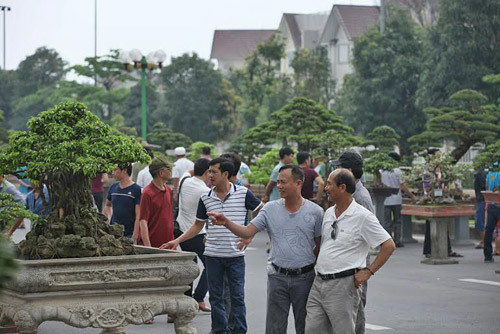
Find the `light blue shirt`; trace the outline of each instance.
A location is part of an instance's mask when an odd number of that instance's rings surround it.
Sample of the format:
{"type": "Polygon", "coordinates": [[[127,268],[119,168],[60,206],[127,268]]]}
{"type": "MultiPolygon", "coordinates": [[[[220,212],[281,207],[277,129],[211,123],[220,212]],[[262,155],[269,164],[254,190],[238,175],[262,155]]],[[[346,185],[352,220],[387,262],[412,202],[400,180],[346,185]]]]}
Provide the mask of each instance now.
{"type": "MultiPolygon", "coordinates": [[[[271,174],[270,179],[270,180],[275,182],[276,183],[277,183],[277,179],[279,172],[280,168],[285,165],[280,161],[274,168],[271,174]]],[[[276,184],[275,184],[270,194],[269,201],[272,201],[280,198],[280,195],[278,190],[276,184]]]]}

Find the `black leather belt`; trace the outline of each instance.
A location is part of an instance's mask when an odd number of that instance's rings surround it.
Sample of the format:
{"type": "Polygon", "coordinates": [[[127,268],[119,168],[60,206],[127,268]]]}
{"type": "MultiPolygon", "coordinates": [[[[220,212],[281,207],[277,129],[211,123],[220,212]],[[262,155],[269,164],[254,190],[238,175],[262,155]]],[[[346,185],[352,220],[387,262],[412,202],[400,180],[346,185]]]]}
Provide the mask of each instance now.
{"type": "Polygon", "coordinates": [[[314,269],[315,264],[311,264],[303,267],[301,268],[292,269],[282,268],[272,263],[273,267],[275,268],[276,272],[290,276],[296,276],[301,274],[306,273],[314,269]]]}
{"type": "Polygon", "coordinates": [[[357,270],[355,269],[350,269],[348,270],[347,270],[333,274],[322,274],[318,272],[318,274],[317,274],[320,278],[324,280],[328,280],[346,277],[351,276],[355,274],[357,270]]]}

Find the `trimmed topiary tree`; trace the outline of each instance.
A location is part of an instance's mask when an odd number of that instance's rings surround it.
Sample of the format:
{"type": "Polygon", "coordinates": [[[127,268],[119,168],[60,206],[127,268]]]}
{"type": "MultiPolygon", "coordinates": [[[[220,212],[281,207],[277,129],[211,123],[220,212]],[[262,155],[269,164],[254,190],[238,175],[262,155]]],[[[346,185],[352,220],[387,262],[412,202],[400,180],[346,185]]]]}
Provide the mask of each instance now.
{"type": "Polygon", "coordinates": [[[45,223],[36,225],[19,247],[21,255],[30,258],[78,257],[110,255],[121,255],[134,252],[131,239],[123,237],[123,229],[121,225],[108,225],[106,217],[94,210],[90,189],[90,179],[99,173],[110,171],[118,164],[128,164],[134,162],[147,162],[151,160],[140,144],[133,138],[112,132],[112,128],[104,123],[81,103],[68,102],[59,105],[32,118],[27,123],[28,131],[15,132],[10,138],[8,147],[0,152],[0,170],[2,174],[11,173],[21,166],[27,166],[27,177],[47,186],[49,192],[51,213],[45,223]]]}

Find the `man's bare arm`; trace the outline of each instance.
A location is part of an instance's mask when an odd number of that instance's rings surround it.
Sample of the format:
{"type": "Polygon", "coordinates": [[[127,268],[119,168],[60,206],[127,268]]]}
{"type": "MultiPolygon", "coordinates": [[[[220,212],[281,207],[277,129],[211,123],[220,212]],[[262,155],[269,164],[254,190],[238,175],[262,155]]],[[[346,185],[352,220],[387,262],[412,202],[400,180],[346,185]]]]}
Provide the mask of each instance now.
{"type": "Polygon", "coordinates": [[[246,226],[234,223],[226,217],[223,213],[207,212],[208,215],[212,217],[212,224],[224,226],[231,231],[235,235],[245,239],[252,238],[259,230],[251,223],[246,226]]]}

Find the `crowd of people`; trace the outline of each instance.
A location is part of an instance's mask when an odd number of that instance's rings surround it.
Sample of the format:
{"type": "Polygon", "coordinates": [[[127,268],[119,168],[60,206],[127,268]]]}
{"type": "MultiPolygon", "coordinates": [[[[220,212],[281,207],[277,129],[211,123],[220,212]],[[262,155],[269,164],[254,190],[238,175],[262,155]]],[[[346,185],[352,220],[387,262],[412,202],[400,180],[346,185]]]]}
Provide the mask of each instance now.
{"type": "MultiPolygon", "coordinates": [[[[147,150],[153,161],[138,172],[136,183],[132,180],[132,165],[117,165],[112,173],[115,182],[104,195],[104,186],[108,181],[107,173],[99,174],[92,180],[91,189],[97,210],[105,214],[110,224],[124,225],[124,233],[137,244],[164,249],[179,249],[196,253],[204,268],[196,287],[191,286],[185,294],[196,299],[201,311],[211,312],[212,333],[247,333],[245,297],[245,250],[258,232],[266,231],[270,239],[268,269],[266,334],[287,333],[289,312],[292,307],[296,333],[364,333],[365,327],[364,307],[367,301],[367,282],[386,262],[397,247],[402,247],[401,232],[401,214],[402,192],[415,199],[402,179],[400,170],[381,171],[382,181],[387,186],[400,189],[398,193],[385,199],[385,220],[380,223],[374,213],[374,207],[370,194],[363,184],[363,159],[357,152],[347,151],[331,162],[334,169],[329,175],[325,175],[325,165],[316,159],[314,166],[310,152],[298,152],[297,164],[293,164],[295,152],[286,146],[279,151],[279,163],[274,167],[261,201],[249,188],[244,176],[251,171],[234,152],[227,153],[212,159],[210,149],[204,148],[200,158],[193,162],[186,158],[186,149],[178,146],[174,151],[177,160],[173,164],[147,150]],[[371,261],[369,252],[377,248],[376,257],[371,261]],[[209,291],[209,305],[204,301],[209,291]],[[324,193],[330,205],[325,205],[324,193]]],[[[45,217],[50,213],[45,204],[50,200],[46,187],[38,187],[36,182],[22,181],[21,186],[28,185],[33,189],[24,195],[5,179],[0,177],[0,190],[14,195],[16,201],[23,202],[30,211],[45,217]]],[[[500,217],[500,206],[490,204],[484,240],[485,259],[491,259],[491,236],[496,222],[500,217]]],[[[22,222],[21,217],[6,233],[10,236],[22,222]]],[[[393,153],[391,157],[399,161],[399,155],[393,153]]],[[[168,321],[175,321],[175,315],[170,315],[168,321]]]]}

